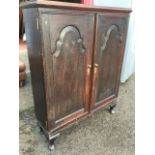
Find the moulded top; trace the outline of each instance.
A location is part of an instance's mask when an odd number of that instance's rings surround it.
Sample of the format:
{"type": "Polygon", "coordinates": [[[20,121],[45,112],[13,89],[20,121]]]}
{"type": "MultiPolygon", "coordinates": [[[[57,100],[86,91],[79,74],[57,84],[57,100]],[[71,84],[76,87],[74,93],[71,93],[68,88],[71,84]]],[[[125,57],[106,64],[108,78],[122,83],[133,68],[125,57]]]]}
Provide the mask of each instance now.
{"type": "Polygon", "coordinates": [[[20,6],[22,8],[27,8],[42,7],[47,8],[64,9],[78,10],[87,11],[102,11],[119,12],[124,12],[128,13],[132,11],[131,8],[122,8],[110,7],[102,6],[88,5],[73,3],[62,2],[50,1],[42,0],[38,0],[36,1],[29,1],[21,3],[20,6]]]}

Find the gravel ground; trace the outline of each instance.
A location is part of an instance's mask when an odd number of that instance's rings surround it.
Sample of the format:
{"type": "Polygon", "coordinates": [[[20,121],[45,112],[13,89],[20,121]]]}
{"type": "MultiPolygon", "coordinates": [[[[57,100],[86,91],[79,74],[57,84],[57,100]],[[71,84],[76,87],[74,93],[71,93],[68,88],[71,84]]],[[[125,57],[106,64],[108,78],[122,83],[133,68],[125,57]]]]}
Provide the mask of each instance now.
{"type": "MultiPolygon", "coordinates": [[[[27,67],[28,74],[26,85],[22,88],[20,88],[20,92],[19,96],[20,102],[20,117],[19,121],[20,129],[19,135],[20,145],[19,143],[20,151],[19,149],[20,155],[134,155],[135,149],[135,130],[134,113],[135,115],[134,106],[134,74],[125,84],[121,84],[119,94],[117,101],[118,104],[115,109],[116,114],[110,115],[107,111],[103,109],[94,114],[92,117],[88,117],[77,124],[66,130],[56,139],[55,144],[55,150],[51,152],[48,149],[48,144],[46,139],[44,135],[40,131],[38,127],[33,108],[33,103],[31,83],[30,79],[29,68],[27,67]]],[[[27,57],[20,56],[23,61],[27,57]]]]}

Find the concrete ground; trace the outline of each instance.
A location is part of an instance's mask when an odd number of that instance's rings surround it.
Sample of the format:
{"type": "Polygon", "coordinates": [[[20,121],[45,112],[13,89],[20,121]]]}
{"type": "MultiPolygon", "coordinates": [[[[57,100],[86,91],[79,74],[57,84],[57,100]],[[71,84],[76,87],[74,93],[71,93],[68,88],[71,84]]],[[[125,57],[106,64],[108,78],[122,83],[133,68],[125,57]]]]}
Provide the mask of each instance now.
{"type": "Polygon", "coordinates": [[[26,85],[22,88],[20,88],[19,95],[20,103],[19,107],[20,109],[19,120],[20,130],[19,128],[20,148],[20,155],[134,155],[135,149],[135,124],[134,117],[135,113],[134,106],[134,74],[125,84],[121,84],[119,92],[119,96],[117,100],[118,105],[116,106],[115,111],[116,113],[111,115],[107,111],[103,109],[94,114],[94,115],[83,120],[77,124],[66,130],[56,139],[55,144],[55,150],[51,152],[48,149],[48,144],[46,139],[44,135],[40,131],[37,125],[37,121],[35,117],[33,105],[32,89],[31,85],[31,81],[26,51],[20,51],[20,59],[26,63],[27,69],[27,80],[26,85]]]}

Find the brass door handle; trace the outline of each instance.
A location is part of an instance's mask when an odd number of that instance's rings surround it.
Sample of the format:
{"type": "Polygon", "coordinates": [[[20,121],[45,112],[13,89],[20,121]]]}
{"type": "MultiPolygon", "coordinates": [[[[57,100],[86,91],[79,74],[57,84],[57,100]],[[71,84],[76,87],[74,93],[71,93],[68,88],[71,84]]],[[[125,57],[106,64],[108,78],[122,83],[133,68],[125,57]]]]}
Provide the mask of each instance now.
{"type": "Polygon", "coordinates": [[[87,67],[87,75],[90,75],[91,67],[93,66],[89,65],[87,67]]]}
{"type": "Polygon", "coordinates": [[[94,74],[96,74],[99,66],[98,64],[94,64],[94,74]]]}

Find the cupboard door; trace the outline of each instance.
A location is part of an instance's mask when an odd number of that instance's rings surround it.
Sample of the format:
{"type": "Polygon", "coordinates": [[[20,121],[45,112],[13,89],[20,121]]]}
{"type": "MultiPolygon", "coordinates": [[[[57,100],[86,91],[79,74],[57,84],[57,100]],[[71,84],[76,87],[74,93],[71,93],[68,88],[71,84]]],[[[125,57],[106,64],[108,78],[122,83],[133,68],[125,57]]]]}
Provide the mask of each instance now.
{"type": "Polygon", "coordinates": [[[44,47],[43,51],[44,61],[44,71],[46,84],[46,95],[47,105],[49,124],[49,128],[64,126],[66,124],[71,122],[84,115],[88,113],[89,91],[90,82],[90,78],[87,72],[87,67],[92,63],[91,59],[92,53],[93,38],[94,18],[93,14],[77,12],[71,11],[73,12],[65,11],[60,12],[52,11],[45,11],[45,13],[42,12],[42,23],[43,41],[44,47]]]}
{"type": "Polygon", "coordinates": [[[92,108],[96,108],[102,106],[100,105],[104,106],[104,103],[108,103],[107,101],[116,97],[117,97],[118,91],[118,87],[119,85],[121,68],[123,56],[125,44],[126,33],[127,31],[128,17],[127,15],[115,13],[116,14],[108,13],[104,13],[102,14],[97,14],[96,33],[95,51],[94,62],[94,71],[93,88],[92,97],[93,101],[92,104],[92,108]]]}

